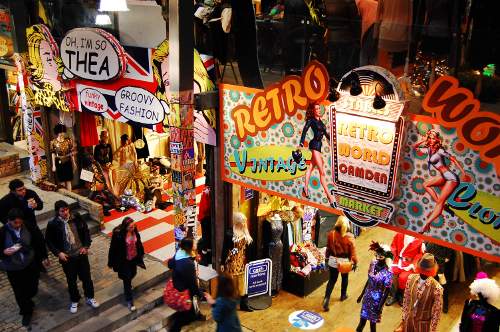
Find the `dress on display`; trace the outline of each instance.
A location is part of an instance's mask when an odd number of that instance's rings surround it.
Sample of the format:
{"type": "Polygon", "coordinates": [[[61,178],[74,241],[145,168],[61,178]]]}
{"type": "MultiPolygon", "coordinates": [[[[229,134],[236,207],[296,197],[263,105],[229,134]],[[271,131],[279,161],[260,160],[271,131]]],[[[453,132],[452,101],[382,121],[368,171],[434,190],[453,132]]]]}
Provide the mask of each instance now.
{"type": "Polygon", "coordinates": [[[56,139],[52,140],[50,144],[51,150],[56,156],[56,172],[57,180],[61,182],[70,181],[73,179],[72,156],[73,150],[73,141],[69,138],[65,138],[62,140],[60,140],[56,139]]]}
{"type": "Polygon", "coordinates": [[[246,259],[247,242],[245,238],[243,238],[235,242],[232,241],[232,235],[226,235],[226,237],[231,239],[225,241],[226,247],[224,251],[228,253],[224,261],[224,272],[230,275],[235,283],[236,288],[239,296],[245,295],[244,279],[246,259]],[[232,244],[232,248],[228,247],[232,244]]]}
{"type": "Polygon", "coordinates": [[[411,31],[412,19],[412,5],[410,0],[379,0],[377,20],[380,24],[379,29],[379,49],[382,49],[388,52],[401,52],[407,50],[411,31]]]}
{"type": "Polygon", "coordinates": [[[271,283],[272,289],[277,291],[281,290],[283,277],[282,262],[283,252],[283,244],[281,239],[283,232],[283,224],[281,220],[269,222],[270,226],[271,236],[271,240],[268,244],[269,248],[269,256],[272,262],[272,281],[271,283]]]}
{"type": "Polygon", "coordinates": [[[377,261],[373,260],[370,265],[368,275],[368,280],[362,303],[361,312],[361,318],[368,320],[375,323],[380,322],[381,314],[382,302],[384,299],[384,292],[391,287],[393,274],[385,264],[380,270],[377,265],[377,261]]]}

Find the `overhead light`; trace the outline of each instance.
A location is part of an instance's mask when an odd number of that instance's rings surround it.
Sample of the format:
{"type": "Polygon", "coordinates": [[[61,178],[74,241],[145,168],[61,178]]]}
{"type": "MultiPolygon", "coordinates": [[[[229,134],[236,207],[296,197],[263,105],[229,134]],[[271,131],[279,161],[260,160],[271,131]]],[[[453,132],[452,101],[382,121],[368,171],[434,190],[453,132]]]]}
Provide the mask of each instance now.
{"type": "Polygon", "coordinates": [[[101,0],[100,2],[99,11],[111,11],[109,12],[116,11],[129,11],[126,0],[101,0]]]}
{"type": "Polygon", "coordinates": [[[107,14],[99,14],[96,16],[95,23],[96,25],[103,26],[111,25],[112,23],[109,15],[107,14]]]}
{"type": "Polygon", "coordinates": [[[373,108],[378,110],[383,108],[386,106],[386,102],[383,99],[381,95],[381,94],[378,93],[376,88],[380,85],[378,82],[377,83],[375,86],[375,95],[373,103],[373,108]]]}
{"type": "Polygon", "coordinates": [[[328,101],[334,102],[338,101],[340,98],[340,94],[336,89],[338,83],[334,78],[330,78],[329,91],[328,101]]]}
{"type": "Polygon", "coordinates": [[[359,76],[355,71],[352,71],[352,75],[350,83],[351,83],[350,92],[350,93],[352,96],[356,96],[362,93],[362,89],[359,76]]]}

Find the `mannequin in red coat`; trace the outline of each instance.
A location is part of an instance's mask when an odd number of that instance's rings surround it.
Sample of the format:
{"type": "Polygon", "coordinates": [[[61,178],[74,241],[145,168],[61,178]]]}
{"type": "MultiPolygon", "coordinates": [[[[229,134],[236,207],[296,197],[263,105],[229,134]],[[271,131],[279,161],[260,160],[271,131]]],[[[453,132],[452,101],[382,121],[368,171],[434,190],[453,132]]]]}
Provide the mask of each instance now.
{"type": "Polygon", "coordinates": [[[391,294],[386,303],[386,305],[391,305],[397,301],[402,302],[402,291],[405,289],[407,280],[410,274],[414,273],[418,262],[426,250],[422,240],[398,232],[394,237],[391,246],[391,250],[394,256],[392,267],[392,271],[394,276],[391,294]]]}

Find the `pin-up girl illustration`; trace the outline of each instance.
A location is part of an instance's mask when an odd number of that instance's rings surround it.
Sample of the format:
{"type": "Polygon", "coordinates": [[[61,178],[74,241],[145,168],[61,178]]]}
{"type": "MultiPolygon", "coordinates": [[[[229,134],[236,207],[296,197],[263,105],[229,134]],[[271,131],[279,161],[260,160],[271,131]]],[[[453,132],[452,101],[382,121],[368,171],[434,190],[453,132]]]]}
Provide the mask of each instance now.
{"type": "Polygon", "coordinates": [[[332,207],[334,207],[334,199],[328,188],[324,167],[324,161],[321,153],[322,143],[324,136],[330,144],[330,137],[327,131],[326,126],[321,119],[321,106],[318,104],[310,104],[306,113],[306,122],[303,129],[300,141],[300,147],[303,147],[306,136],[310,128],[313,132],[313,137],[309,142],[308,148],[312,153],[311,163],[306,171],[305,180],[305,184],[302,191],[302,195],[307,198],[309,198],[309,184],[311,175],[315,168],[317,168],[319,173],[320,182],[327,196],[329,202],[332,207]]]}
{"type": "Polygon", "coordinates": [[[447,160],[456,166],[460,171],[464,182],[466,174],[462,165],[458,162],[456,158],[447,152],[442,143],[442,136],[436,131],[431,128],[426,134],[424,139],[414,145],[414,149],[419,149],[426,148],[428,155],[428,168],[429,172],[433,168],[437,171],[437,175],[424,182],[424,189],[436,203],[432,212],[428,215],[426,223],[421,232],[422,233],[429,231],[432,222],[442,214],[446,202],[448,198],[459,184],[460,179],[456,172],[453,171],[447,163],[447,160]],[[440,192],[436,191],[435,187],[440,187],[440,192]]]}
{"type": "Polygon", "coordinates": [[[50,106],[53,104],[60,110],[69,111],[69,101],[59,77],[59,69],[62,68],[62,63],[60,58],[57,44],[52,37],[47,27],[43,25],[35,25],[27,29],[28,55],[29,59],[30,79],[35,89],[34,95],[36,104],[41,105],[50,106]]]}

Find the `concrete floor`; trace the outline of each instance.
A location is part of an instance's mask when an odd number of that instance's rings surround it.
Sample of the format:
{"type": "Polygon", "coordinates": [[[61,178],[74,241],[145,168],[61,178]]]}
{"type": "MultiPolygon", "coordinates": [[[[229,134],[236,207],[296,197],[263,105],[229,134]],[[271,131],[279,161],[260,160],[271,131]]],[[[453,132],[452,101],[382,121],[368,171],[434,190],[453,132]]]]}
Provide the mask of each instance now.
{"type": "MultiPolygon", "coordinates": [[[[339,302],[340,292],[340,279],[333,292],[330,307],[330,311],[326,313],[322,312],[321,304],[326,284],[304,299],[282,291],[273,301],[272,307],[266,310],[249,313],[238,312],[243,326],[255,331],[295,331],[288,322],[289,314],[297,310],[307,310],[316,312],[321,314],[325,320],[323,327],[317,330],[326,332],[339,331],[354,331],[359,321],[360,305],[356,301],[366,281],[368,264],[373,258],[373,254],[368,252],[369,245],[372,240],[376,240],[380,242],[390,244],[394,233],[388,230],[380,228],[373,228],[363,233],[356,241],[357,251],[359,262],[357,271],[350,274],[349,278],[348,299],[343,302],[339,302]]],[[[470,282],[455,283],[450,291],[450,304],[448,313],[442,315],[439,327],[439,332],[459,331],[456,327],[459,322],[464,302],[469,293],[468,286],[470,282]]],[[[384,308],[381,322],[377,327],[378,331],[393,331],[401,319],[401,308],[397,304],[384,308]]],[[[486,264],[486,270],[500,285],[500,269],[498,265],[486,264]]],[[[365,326],[365,331],[369,331],[369,326],[365,326]]],[[[500,307],[500,300],[495,306],[500,307]]]]}

